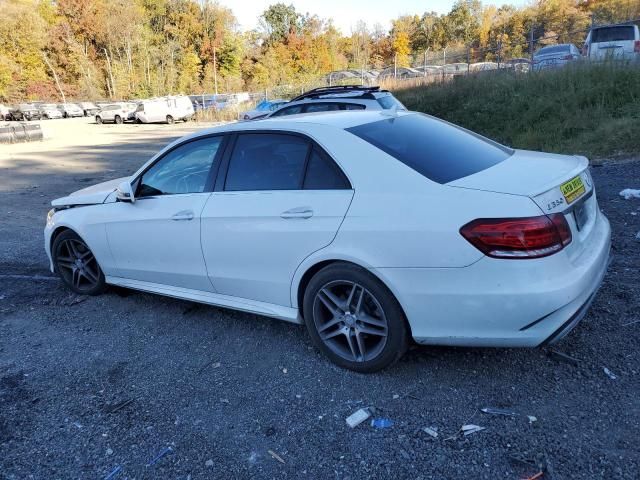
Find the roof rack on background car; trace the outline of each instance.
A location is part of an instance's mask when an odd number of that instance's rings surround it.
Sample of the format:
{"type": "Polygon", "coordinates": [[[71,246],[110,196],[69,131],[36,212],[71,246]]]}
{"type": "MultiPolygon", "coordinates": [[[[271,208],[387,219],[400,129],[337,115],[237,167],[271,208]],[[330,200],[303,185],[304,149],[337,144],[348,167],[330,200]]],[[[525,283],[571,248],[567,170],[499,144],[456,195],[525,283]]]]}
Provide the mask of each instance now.
{"type": "Polygon", "coordinates": [[[339,86],[321,87],[310,90],[292,99],[291,102],[311,98],[319,98],[319,97],[336,93],[336,94],[352,92],[362,92],[364,95],[380,91],[380,86],[347,85],[339,86]]]}

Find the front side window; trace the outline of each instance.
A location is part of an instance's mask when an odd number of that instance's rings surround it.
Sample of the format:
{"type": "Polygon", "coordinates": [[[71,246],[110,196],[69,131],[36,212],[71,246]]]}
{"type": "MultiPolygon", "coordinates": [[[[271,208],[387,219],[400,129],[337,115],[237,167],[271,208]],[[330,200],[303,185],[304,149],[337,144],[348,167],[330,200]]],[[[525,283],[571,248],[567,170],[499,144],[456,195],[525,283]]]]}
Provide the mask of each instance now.
{"type": "Polygon", "coordinates": [[[412,113],[351,127],[346,130],[392,156],[432,181],[444,184],[486,169],[503,161],[513,154],[512,150],[475,133],[428,115],[412,113]]]}
{"type": "Polygon", "coordinates": [[[225,185],[225,191],[287,190],[301,189],[305,164],[310,145],[308,141],[301,137],[293,135],[264,133],[239,134],[229,164],[225,185]]]}
{"type": "Polygon", "coordinates": [[[193,141],[179,146],[169,152],[142,175],[136,196],[141,197],[176,194],[199,193],[204,191],[223,139],[220,135],[193,141]]]}

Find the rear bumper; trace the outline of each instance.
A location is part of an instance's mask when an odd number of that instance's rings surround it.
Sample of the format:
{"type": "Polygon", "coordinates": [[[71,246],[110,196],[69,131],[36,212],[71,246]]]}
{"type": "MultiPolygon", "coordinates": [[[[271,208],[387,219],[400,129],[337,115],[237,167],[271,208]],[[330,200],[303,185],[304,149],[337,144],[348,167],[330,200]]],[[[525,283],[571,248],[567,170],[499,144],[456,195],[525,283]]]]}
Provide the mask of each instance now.
{"type": "Polygon", "coordinates": [[[466,268],[452,268],[378,269],[373,271],[390,287],[405,311],[415,341],[422,344],[494,347],[533,347],[558,341],[570,331],[585,315],[601,284],[609,263],[610,249],[610,225],[604,216],[599,212],[588,245],[580,255],[571,257],[564,251],[542,259],[517,261],[484,258],[466,268]]]}

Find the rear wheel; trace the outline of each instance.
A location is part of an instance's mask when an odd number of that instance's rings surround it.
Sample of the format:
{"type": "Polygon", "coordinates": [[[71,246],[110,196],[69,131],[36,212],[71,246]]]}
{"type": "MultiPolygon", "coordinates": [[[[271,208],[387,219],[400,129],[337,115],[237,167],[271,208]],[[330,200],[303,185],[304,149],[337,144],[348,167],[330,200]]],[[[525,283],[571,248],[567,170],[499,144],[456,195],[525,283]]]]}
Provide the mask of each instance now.
{"type": "Polygon", "coordinates": [[[76,293],[87,295],[97,295],[103,292],[106,286],[104,275],[94,255],[84,241],[74,232],[67,229],[56,237],[52,246],[52,256],[56,270],[68,288],[76,293]]]}
{"type": "Polygon", "coordinates": [[[167,124],[174,124],[174,120],[173,116],[169,115],[167,115],[166,120],[167,124]]]}
{"type": "Polygon", "coordinates": [[[311,280],[305,292],[303,304],[304,318],[313,343],[335,363],[345,368],[365,373],[378,371],[394,363],[404,354],[408,345],[408,331],[403,311],[392,293],[375,277],[365,269],[352,264],[336,263],[322,269],[311,280]]]}
{"type": "Polygon", "coordinates": [[[96,123],[98,124],[102,124],[103,122],[102,118],[101,118],[98,114],[95,118],[96,123]]]}
{"type": "Polygon", "coordinates": [[[122,117],[118,115],[116,115],[114,120],[116,124],[122,124],[123,122],[122,117]]]}

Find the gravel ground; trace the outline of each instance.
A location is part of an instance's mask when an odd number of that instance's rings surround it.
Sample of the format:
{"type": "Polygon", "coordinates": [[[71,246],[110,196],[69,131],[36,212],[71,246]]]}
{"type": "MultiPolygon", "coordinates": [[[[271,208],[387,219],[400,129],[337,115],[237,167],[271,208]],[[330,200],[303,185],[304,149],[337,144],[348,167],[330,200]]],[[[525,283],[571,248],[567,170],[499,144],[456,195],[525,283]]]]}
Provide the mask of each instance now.
{"type": "Polygon", "coordinates": [[[540,349],[478,349],[414,347],[397,365],[379,374],[361,375],[337,368],[312,348],[304,328],[260,317],[132,291],[116,290],[99,297],[74,297],[56,280],[36,280],[32,276],[50,276],[42,244],[42,230],[49,200],[84,186],[129,173],[172,138],[194,128],[193,124],[177,126],[95,126],[83,120],[43,123],[54,138],[37,144],[0,146],[0,479],[103,478],[308,478],[521,479],[543,471],[545,479],[636,479],[640,470],[640,420],[638,348],[640,321],[640,239],[640,199],[624,200],[617,193],[625,187],[639,188],[640,162],[616,162],[593,169],[601,207],[612,222],[614,260],[588,317],[555,348],[576,359],[576,364],[561,361],[540,349]],[[375,407],[375,416],[393,419],[393,427],[377,430],[366,422],[351,430],[344,419],[361,407],[375,407]],[[487,406],[511,409],[520,416],[487,415],[478,410],[487,406]],[[459,434],[460,426],[471,422],[487,429],[466,437],[459,434]],[[425,434],[423,427],[438,427],[438,439],[425,434]],[[604,366],[617,376],[610,379],[604,366]]]}

